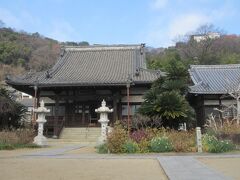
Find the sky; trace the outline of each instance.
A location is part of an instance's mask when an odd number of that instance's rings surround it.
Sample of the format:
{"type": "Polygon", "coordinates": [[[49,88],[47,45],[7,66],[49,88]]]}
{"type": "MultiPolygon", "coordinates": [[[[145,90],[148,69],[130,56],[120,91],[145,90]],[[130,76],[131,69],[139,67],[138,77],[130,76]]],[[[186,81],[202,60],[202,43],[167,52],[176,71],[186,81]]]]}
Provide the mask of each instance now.
{"type": "Polygon", "coordinates": [[[41,35],[55,39],[59,41],[87,41],[91,44],[134,44],[145,43],[149,46],[156,47],[166,47],[174,45],[174,41],[180,36],[193,31],[203,24],[213,24],[214,26],[224,30],[227,34],[240,34],[240,0],[0,0],[0,20],[4,22],[5,26],[14,28],[19,31],[23,30],[30,33],[39,32],[41,35]]]}

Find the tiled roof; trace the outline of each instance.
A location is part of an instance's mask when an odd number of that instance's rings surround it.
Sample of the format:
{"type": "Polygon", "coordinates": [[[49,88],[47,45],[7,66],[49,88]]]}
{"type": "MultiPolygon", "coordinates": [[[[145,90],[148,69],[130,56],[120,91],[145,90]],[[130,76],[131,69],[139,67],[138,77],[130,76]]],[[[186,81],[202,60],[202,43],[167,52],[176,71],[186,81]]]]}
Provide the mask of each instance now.
{"type": "Polygon", "coordinates": [[[191,79],[194,84],[193,86],[190,86],[190,93],[199,94],[225,94],[229,92],[229,91],[233,91],[237,89],[240,83],[240,64],[231,64],[227,65],[191,65],[189,71],[191,79]]]}
{"type": "Polygon", "coordinates": [[[27,99],[22,99],[18,101],[19,103],[27,107],[32,107],[33,105],[33,99],[29,99],[31,98],[27,99]]]}
{"type": "Polygon", "coordinates": [[[159,71],[146,70],[146,65],[145,54],[143,45],[114,45],[112,46],[93,46],[77,47],[71,46],[65,47],[57,63],[48,71],[37,73],[29,73],[21,77],[14,77],[8,78],[6,82],[9,84],[20,85],[32,85],[37,83],[39,87],[52,86],[102,86],[125,85],[129,76],[135,84],[147,83],[151,83],[159,77],[160,73],[159,71]]]}

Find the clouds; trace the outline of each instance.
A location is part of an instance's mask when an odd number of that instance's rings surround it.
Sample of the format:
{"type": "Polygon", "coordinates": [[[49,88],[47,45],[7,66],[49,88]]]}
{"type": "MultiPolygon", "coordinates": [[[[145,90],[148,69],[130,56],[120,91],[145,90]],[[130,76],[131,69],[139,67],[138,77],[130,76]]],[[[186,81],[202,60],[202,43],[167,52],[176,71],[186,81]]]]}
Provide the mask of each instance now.
{"type": "Polygon", "coordinates": [[[14,27],[17,28],[22,28],[23,25],[22,24],[20,20],[18,19],[20,18],[18,18],[9,11],[6,9],[0,8],[0,20],[1,20],[8,26],[14,27]]]}
{"type": "Polygon", "coordinates": [[[202,25],[211,23],[217,26],[225,20],[226,21],[232,18],[234,15],[235,10],[231,3],[227,1],[223,1],[222,3],[213,2],[209,3],[208,1],[199,1],[189,2],[191,1],[184,2],[181,0],[175,0],[171,1],[165,0],[155,0],[150,3],[153,15],[147,28],[145,36],[145,42],[153,46],[162,46],[166,47],[174,44],[173,40],[180,35],[184,35],[195,30],[202,25]],[[156,17],[156,11],[159,12],[156,17]]]}
{"type": "Polygon", "coordinates": [[[0,8],[0,20],[1,20],[5,23],[6,27],[10,27],[19,30],[25,30],[25,29],[27,26],[34,27],[38,26],[40,22],[41,21],[37,18],[39,17],[35,17],[32,15],[27,11],[23,9],[21,11],[15,12],[14,13],[8,9],[0,8]]]}
{"type": "Polygon", "coordinates": [[[185,13],[187,14],[182,14],[178,16],[176,16],[168,21],[163,23],[152,23],[152,27],[149,27],[149,31],[147,32],[146,39],[147,44],[151,44],[154,46],[161,46],[165,47],[169,46],[174,45],[175,42],[172,41],[175,39],[179,36],[184,35],[192,31],[196,30],[199,26],[207,23],[211,23],[211,18],[203,14],[197,13],[185,13]]]}
{"type": "Polygon", "coordinates": [[[50,18],[50,19],[43,21],[45,20],[40,19],[36,16],[33,15],[29,12],[23,9],[19,12],[17,13],[13,13],[7,9],[1,8],[0,9],[0,19],[4,22],[7,27],[10,27],[15,29],[19,31],[20,30],[28,31],[33,32],[39,32],[45,36],[61,41],[73,41],[77,39],[79,34],[75,28],[67,21],[63,19],[50,18]],[[26,29],[28,26],[28,30],[26,29]],[[29,27],[31,27],[30,31],[29,27]]]}
{"type": "Polygon", "coordinates": [[[175,18],[169,23],[168,30],[167,34],[170,39],[174,39],[175,37],[179,35],[183,35],[187,33],[195,30],[201,25],[206,24],[211,22],[211,18],[203,14],[191,13],[187,14],[183,14],[175,18]]]}
{"type": "Polygon", "coordinates": [[[56,39],[60,41],[73,41],[77,39],[78,34],[74,27],[68,22],[64,20],[54,20],[50,25],[50,32],[46,35],[54,39],[56,39]]]}
{"type": "Polygon", "coordinates": [[[150,6],[152,9],[159,10],[166,7],[166,6],[168,2],[168,0],[155,0],[151,2],[150,6]]]}

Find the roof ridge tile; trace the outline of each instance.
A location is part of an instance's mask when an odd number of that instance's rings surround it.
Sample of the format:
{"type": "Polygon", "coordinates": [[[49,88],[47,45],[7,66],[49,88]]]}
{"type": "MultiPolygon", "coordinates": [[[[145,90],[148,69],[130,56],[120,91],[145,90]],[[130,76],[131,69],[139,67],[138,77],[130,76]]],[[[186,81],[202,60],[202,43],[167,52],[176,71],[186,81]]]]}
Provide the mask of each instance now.
{"type": "Polygon", "coordinates": [[[222,64],[220,65],[190,65],[190,69],[196,68],[201,69],[199,68],[203,69],[205,68],[208,69],[219,69],[234,68],[240,68],[240,64],[222,64]]]}

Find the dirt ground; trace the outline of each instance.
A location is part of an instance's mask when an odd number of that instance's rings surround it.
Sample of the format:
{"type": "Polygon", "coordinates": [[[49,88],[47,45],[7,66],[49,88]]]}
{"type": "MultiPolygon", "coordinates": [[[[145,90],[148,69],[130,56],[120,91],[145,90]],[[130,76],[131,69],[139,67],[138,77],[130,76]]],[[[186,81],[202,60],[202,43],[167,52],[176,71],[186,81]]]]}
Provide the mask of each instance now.
{"type": "Polygon", "coordinates": [[[199,160],[211,168],[223,173],[225,175],[231,177],[235,179],[240,179],[240,173],[239,169],[240,165],[240,158],[199,158],[199,160]]]}
{"type": "Polygon", "coordinates": [[[0,150],[0,158],[6,158],[15,157],[29,153],[37,152],[42,151],[46,151],[57,148],[61,148],[63,145],[62,146],[60,145],[58,146],[50,146],[42,148],[24,148],[20,149],[8,150],[0,150]]]}
{"type": "Polygon", "coordinates": [[[94,146],[88,146],[78,149],[66,152],[65,154],[97,154],[96,150],[94,146]]]}
{"type": "MultiPolygon", "coordinates": [[[[121,159],[121,157],[114,159],[109,159],[99,158],[100,154],[97,154],[94,146],[88,146],[73,150],[67,151],[64,154],[66,158],[59,156],[55,158],[39,157],[27,157],[21,156],[35,152],[44,151],[49,151],[63,147],[66,145],[55,145],[45,148],[29,149],[5,150],[0,152],[0,180],[6,180],[73,180],[77,179],[86,180],[143,180],[147,179],[152,180],[158,179],[163,180],[167,179],[166,175],[156,159],[121,159]],[[84,154],[92,158],[77,158],[84,154]],[[69,154],[71,158],[67,158],[69,154]],[[76,155],[76,159],[72,158],[76,155]]],[[[240,179],[240,172],[238,168],[240,167],[240,158],[230,158],[212,157],[208,158],[200,157],[198,159],[209,167],[229,177],[236,179],[240,179]]]]}
{"type": "Polygon", "coordinates": [[[63,159],[31,158],[9,158],[5,159],[0,159],[0,174],[2,180],[68,180],[110,180],[147,180],[145,179],[154,180],[163,180],[167,179],[157,160],[149,159],[89,159],[91,160],[83,159],[63,159]]]}
{"type": "MultiPolygon", "coordinates": [[[[8,158],[15,157],[28,153],[36,152],[41,151],[46,149],[39,148],[33,149],[34,148],[27,149],[29,148],[23,148],[23,149],[7,150],[1,150],[0,153],[0,158],[8,158]]],[[[48,149],[47,147],[46,150],[48,149]]],[[[0,161],[1,163],[1,159],[0,161]]]]}

